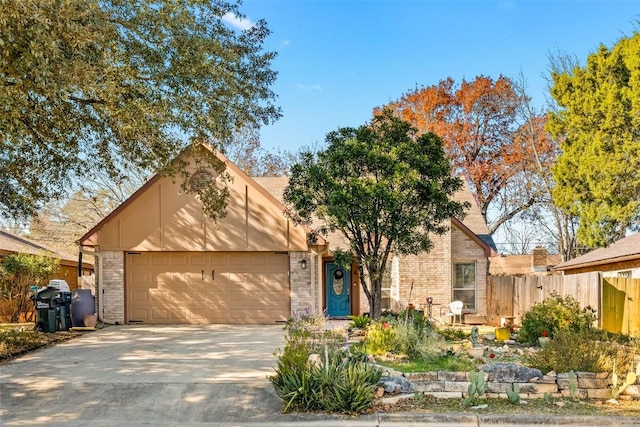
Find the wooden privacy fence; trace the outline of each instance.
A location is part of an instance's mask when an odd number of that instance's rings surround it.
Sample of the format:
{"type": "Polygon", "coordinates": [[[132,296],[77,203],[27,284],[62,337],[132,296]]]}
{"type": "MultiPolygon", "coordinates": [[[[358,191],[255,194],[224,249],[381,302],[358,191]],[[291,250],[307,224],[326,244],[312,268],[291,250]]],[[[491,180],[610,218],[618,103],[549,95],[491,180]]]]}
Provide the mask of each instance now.
{"type": "Polygon", "coordinates": [[[640,335],[640,279],[610,278],[603,279],[602,274],[598,272],[561,276],[489,276],[487,294],[487,320],[489,324],[499,325],[502,317],[512,317],[515,324],[520,324],[522,315],[534,305],[555,294],[562,296],[568,295],[576,299],[582,307],[590,306],[597,311],[599,326],[612,332],[636,335],[640,335]]]}
{"type": "Polygon", "coordinates": [[[640,335],[640,279],[622,278],[617,277],[615,278],[604,278],[602,288],[602,318],[601,327],[612,332],[633,335],[640,335]]]}

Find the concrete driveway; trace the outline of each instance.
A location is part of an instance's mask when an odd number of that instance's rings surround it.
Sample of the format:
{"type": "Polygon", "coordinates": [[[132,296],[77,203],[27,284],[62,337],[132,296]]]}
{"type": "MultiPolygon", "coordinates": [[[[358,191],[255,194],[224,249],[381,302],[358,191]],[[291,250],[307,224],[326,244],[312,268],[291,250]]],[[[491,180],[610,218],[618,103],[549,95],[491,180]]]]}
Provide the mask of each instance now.
{"type": "Polygon", "coordinates": [[[45,425],[176,425],[241,422],[292,421],[290,417],[280,414],[281,404],[267,379],[276,364],[274,349],[283,345],[283,326],[240,326],[218,325],[191,326],[174,325],[170,326],[113,326],[23,357],[0,367],[0,426],[45,425]]]}

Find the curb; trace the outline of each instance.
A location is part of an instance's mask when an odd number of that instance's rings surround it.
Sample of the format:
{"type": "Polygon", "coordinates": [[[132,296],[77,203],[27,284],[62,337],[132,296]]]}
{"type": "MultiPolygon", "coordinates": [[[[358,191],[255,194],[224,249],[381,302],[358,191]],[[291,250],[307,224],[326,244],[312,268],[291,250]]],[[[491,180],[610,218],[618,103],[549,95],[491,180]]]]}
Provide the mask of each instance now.
{"type": "Polygon", "coordinates": [[[413,423],[443,425],[469,426],[510,424],[525,425],[554,425],[558,426],[567,425],[603,426],[640,425],[640,417],[608,416],[569,416],[535,415],[497,414],[480,414],[476,415],[451,413],[447,414],[389,413],[379,413],[378,417],[381,424],[409,424],[413,423]]]}

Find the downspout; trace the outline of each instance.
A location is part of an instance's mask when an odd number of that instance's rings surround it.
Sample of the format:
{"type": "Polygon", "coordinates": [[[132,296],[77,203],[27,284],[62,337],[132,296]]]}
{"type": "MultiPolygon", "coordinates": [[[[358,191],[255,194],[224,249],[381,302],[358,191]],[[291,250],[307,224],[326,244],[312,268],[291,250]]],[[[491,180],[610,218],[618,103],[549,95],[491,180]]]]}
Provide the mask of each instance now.
{"type": "Polygon", "coordinates": [[[96,257],[98,261],[98,271],[96,285],[96,290],[98,301],[98,317],[102,323],[114,325],[119,323],[117,321],[110,319],[106,319],[104,316],[104,304],[103,281],[103,254],[100,252],[95,250],[93,251],[85,249],[82,245],[79,245],[79,252],[82,254],[91,255],[96,257]]]}

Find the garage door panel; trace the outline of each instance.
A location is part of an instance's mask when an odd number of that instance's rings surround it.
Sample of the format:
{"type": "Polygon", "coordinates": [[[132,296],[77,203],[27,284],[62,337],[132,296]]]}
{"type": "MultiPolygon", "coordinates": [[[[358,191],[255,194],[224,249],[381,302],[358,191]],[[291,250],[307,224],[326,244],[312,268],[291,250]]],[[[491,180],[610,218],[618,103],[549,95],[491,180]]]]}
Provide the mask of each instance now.
{"type": "Polygon", "coordinates": [[[287,254],[262,253],[195,253],[185,252],[127,254],[127,319],[151,323],[269,323],[286,319],[290,313],[289,278],[288,272],[289,258],[287,254]]]}
{"type": "Polygon", "coordinates": [[[148,310],[144,309],[133,309],[131,310],[132,318],[129,320],[136,320],[149,318],[149,314],[148,310]]]}
{"type": "Polygon", "coordinates": [[[151,255],[151,260],[150,265],[155,266],[166,266],[168,263],[168,257],[166,254],[160,253],[155,253],[151,255]]]}
{"type": "Polygon", "coordinates": [[[228,258],[226,255],[222,254],[211,254],[209,260],[211,265],[217,267],[224,266],[228,265],[228,258]]]}
{"type": "Polygon", "coordinates": [[[207,256],[203,254],[200,254],[196,255],[190,255],[189,258],[189,263],[193,266],[202,266],[200,267],[207,265],[207,256]]]}
{"type": "Polygon", "coordinates": [[[248,260],[249,257],[245,254],[240,253],[240,254],[233,253],[228,256],[230,266],[239,266],[246,267],[248,263],[249,259],[248,260]]]}
{"type": "Polygon", "coordinates": [[[149,291],[147,290],[133,290],[129,292],[130,296],[130,300],[133,304],[140,303],[146,304],[149,300],[149,291]]]}

